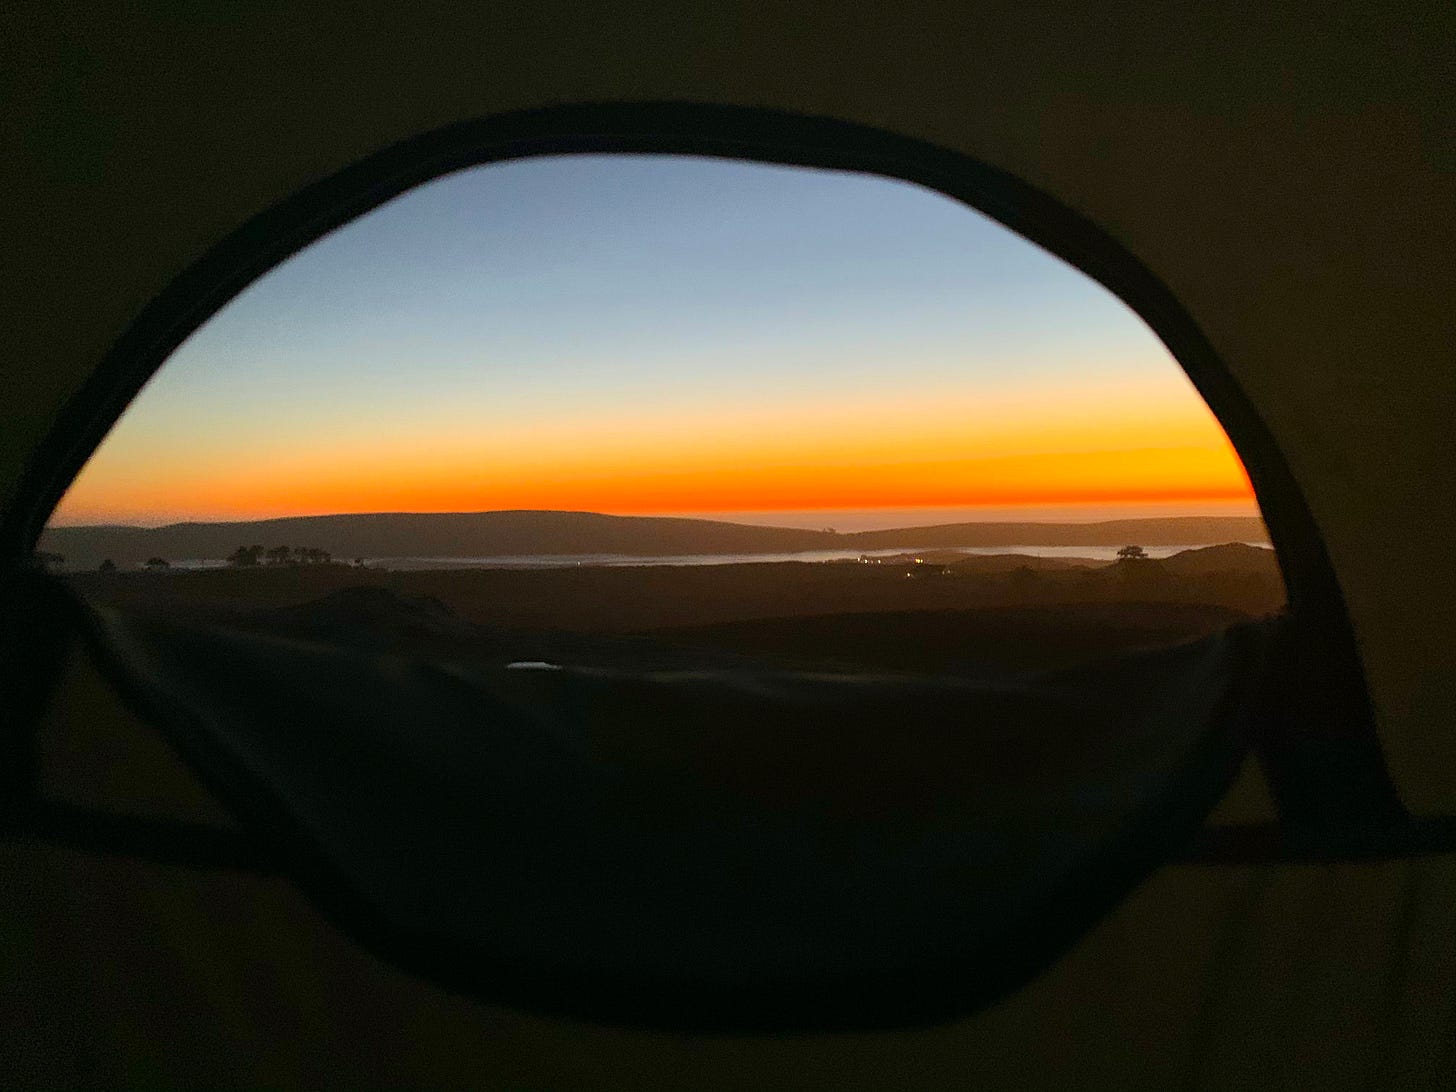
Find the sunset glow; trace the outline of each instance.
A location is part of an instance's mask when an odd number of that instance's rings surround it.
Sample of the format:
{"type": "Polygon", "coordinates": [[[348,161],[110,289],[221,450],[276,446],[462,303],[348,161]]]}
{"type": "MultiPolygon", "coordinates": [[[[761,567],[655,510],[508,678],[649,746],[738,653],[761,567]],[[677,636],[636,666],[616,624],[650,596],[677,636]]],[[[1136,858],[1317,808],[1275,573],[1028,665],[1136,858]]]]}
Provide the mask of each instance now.
{"type": "Polygon", "coordinates": [[[1248,481],[1221,428],[1156,337],[1101,287],[966,208],[917,188],[859,176],[682,159],[602,157],[536,160],[469,171],[421,188],[317,243],[243,293],[173,355],[73,485],[53,523],[146,523],[349,512],[552,508],[630,514],[1082,506],[1093,519],[1101,508],[1155,503],[1168,511],[1228,505],[1256,512],[1248,481]]]}

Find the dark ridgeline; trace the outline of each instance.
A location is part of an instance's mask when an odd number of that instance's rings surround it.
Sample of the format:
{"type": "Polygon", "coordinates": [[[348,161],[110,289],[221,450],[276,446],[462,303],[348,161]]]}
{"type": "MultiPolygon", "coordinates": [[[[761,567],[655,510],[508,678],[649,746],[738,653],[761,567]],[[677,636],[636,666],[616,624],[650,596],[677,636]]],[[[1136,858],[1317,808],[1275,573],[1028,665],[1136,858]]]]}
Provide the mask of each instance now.
{"type": "Polygon", "coordinates": [[[1180,552],[1168,558],[1094,562],[1009,555],[950,555],[932,564],[922,554],[876,559],[876,563],[764,564],[377,571],[347,565],[283,566],[264,580],[233,567],[193,572],[158,581],[144,574],[77,573],[69,579],[84,596],[134,615],[202,623],[454,662],[504,663],[520,660],[627,667],[636,670],[691,670],[734,662],[812,670],[945,671],[987,678],[1009,671],[1051,668],[1128,650],[1177,644],[1280,609],[1284,596],[1273,550],[1232,544],[1180,552]]]}
{"type": "Polygon", "coordinates": [[[765,527],[699,519],[613,516],[594,513],[520,510],[471,513],[392,513],[315,516],[228,523],[181,523],[155,528],[100,526],[46,528],[40,548],[66,555],[69,567],[94,568],[104,557],[128,567],[152,557],[225,559],[237,551],[240,543],[308,542],[337,557],[460,557],[522,555],[620,554],[650,556],[966,546],[1121,546],[1131,541],[1183,546],[1232,541],[1265,541],[1268,533],[1258,517],[1196,517],[1108,521],[1099,523],[965,523],[854,533],[765,527]]]}
{"type": "Polygon", "coordinates": [[[970,522],[857,533],[838,537],[845,545],[876,549],[904,546],[929,547],[1075,546],[1120,547],[1131,541],[1170,546],[1196,546],[1225,542],[1268,542],[1268,532],[1260,517],[1171,517],[1115,520],[1086,523],[1002,522],[970,522]]]}

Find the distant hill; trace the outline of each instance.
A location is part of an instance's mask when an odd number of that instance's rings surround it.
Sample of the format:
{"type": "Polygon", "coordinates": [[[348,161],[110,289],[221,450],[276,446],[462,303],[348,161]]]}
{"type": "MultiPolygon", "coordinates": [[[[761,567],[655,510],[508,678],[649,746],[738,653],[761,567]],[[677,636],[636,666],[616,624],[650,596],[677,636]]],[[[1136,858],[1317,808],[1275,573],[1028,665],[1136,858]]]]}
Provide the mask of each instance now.
{"type": "Polygon", "coordinates": [[[1223,541],[1263,541],[1268,537],[1261,520],[1251,517],[1197,517],[1109,521],[1098,523],[964,523],[853,533],[765,527],[709,520],[657,517],[624,517],[582,512],[516,510],[472,513],[393,513],[314,516],[240,522],[175,524],[156,528],[97,526],[47,528],[38,548],[65,556],[68,568],[94,568],[106,557],[123,566],[134,566],[155,555],[171,560],[224,558],[240,545],[318,546],[338,558],[447,557],[620,554],[648,556],[736,553],[771,553],[829,549],[868,550],[897,547],[1194,545],[1223,541]]]}
{"type": "MultiPolygon", "coordinates": [[[[345,632],[455,642],[456,619],[499,632],[523,630],[628,635],[669,627],[707,625],[755,619],[891,611],[953,610],[1120,602],[1214,604],[1257,617],[1279,610],[1286,600],[1272,551],[1251,551],[1266,558],[1267,571],[1214,570],[1179,576],[1177,558],[1035,568],[1016,556],[978,558],[967,565],[769,563],[681,566],[571,566],[535,569],[471,568],[384,571],[350,566],[307,565],[252,572],[230,568],[162,573],[125,570],[112,574],[78,571],[70,582],[86,598],[143,617],[188,618],[325,638],[345,632]],[[399,602],[370,588],[392,591],[399,602]]],[[[551,658],[513,654],[513,658],[551,658]]]]}
{"type": "Polygon", "coordinates": [[[170,559],[224,558],[240,545],[305,545],[326,549],[337,558],[509,556],[513,555],[634,554],[657,556],[698,553],[778,552],[835,547],[838,537],[824,532],[749,526],[709,520],[614,516],[581,512],[519,510],[472,513],[394,513],[315,516],[228,523],[181,523],[150,529],[110,526],[50,528],[44,532],[40,548],[64,555],[69,566],[92,567],[108,556],[119,564],[134,564],[154,555],[170,559]]]}
{"type": "Polygon", "coordinates": [[[892,566],[919,563],[938,567],[951,566],[958,572],[996,573],[1020,570],[1062,570],[1081,567],[1104,567],[1112,562],[1088,557],[1049,557],[1015,552],[990,554],[968,553],[962,550],[936,548],[888,555],[874,555],[874,564],[892,566]]]}
{"type": "Polygon", "coordinates": [[[1087,567],[1103,567],[1111,563],[1106,561],[1080,557],[1045,557],[1028,554],[1005,553],[984,555],[974,554],[960,554],[951,564],[955,572],[997,573],[1012,572],[1022,570],[1039,571],[1059,571],[1087,567]]]}
{"type": "Polygon", "coordinates": [[[1183,576],[1236,573],[1278,574],[1277,558],[1272,548],[1249,545],[1242,542],[1233,542],[1225,544],[1184,551],[1162,560],[1161,564],[1170,572],[1183,576]]]}
{"type": "Polygon", "coordinates": [[[1039,523],[983,522],[950,524],[858,533],[842,537],[865,549],[895,548],[902,545],[925,547],[988,546],[1045,546],[1202,545],[1215,542],[1268,542],[1267,530],[1259,517],[1178,517],[1172,518],[1128,519],[1090,523],[1039,523]]]}

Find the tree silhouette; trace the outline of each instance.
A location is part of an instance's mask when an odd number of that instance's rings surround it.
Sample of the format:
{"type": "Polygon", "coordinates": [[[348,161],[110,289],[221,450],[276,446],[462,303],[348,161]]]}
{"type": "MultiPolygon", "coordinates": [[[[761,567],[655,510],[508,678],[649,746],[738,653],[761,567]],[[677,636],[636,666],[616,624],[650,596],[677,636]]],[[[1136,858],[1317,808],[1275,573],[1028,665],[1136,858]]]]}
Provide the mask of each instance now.
{"type": "Polygon", "coordinates": [[[279,565],[290,563],[291,558],[291,548],[285,545],[280,545],[267,550],[265,556],[270,564],[279,565]]]}
{"type": "Polygon", "coordinates": [[[117,567],[112,559],[107,558],[102,560],[98,568],[99,573],[107,574],[116,572],[117,567]]]}
{"type": "Polygon", "coordinates": [[[333,560],[330,552],[319,548],[307,546],[300,546],[293,549],[292,554],[293,563],[306,565],[327,564],[333,560]]]}
{"type": "Polygon", "coordinates": [[[155,556],[146,560],[144,564],[146,569],[155,571],[171,568],[169,563],[166,559],[155,556]]]}
{"type": "Polygon", "coordinates": [[[1146,552],[1141,546],[1133,545],[1129,545],[1118,550],[1117,555],[1119,559],[1128,560],[1145,560],[1149,557],[1146,552]]]}
{"type": "Polygon", "coordinates": [[[240,546],[226,559],[229,565],[236,567],[257,567],[265,549],[260,544],[252,546],[240,546]]]}

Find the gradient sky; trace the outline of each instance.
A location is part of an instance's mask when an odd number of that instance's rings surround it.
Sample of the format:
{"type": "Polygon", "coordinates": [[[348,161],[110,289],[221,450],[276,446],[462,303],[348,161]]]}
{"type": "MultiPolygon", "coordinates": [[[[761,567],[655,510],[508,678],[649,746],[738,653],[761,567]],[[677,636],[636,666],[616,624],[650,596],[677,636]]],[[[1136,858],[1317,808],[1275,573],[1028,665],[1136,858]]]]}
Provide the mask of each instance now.
{"type": "Polygon", "coordinates": [[[973,211],[934,192],[873,177],[681,157],[578,156],[540,158],[467,170],[418,188],[319,241],[257,281],[181,346],[129,409],[59,505],[53,523],[155,523],[337,512],[563,508],[630,514],[692,513],[817,526],[919,521],[903,509],[988,517],[1098,518],[1147,512],[1256,512],[1246,478],[1221,429],[1167,351],[1135,315],[1099,285],[973,211]]]}

